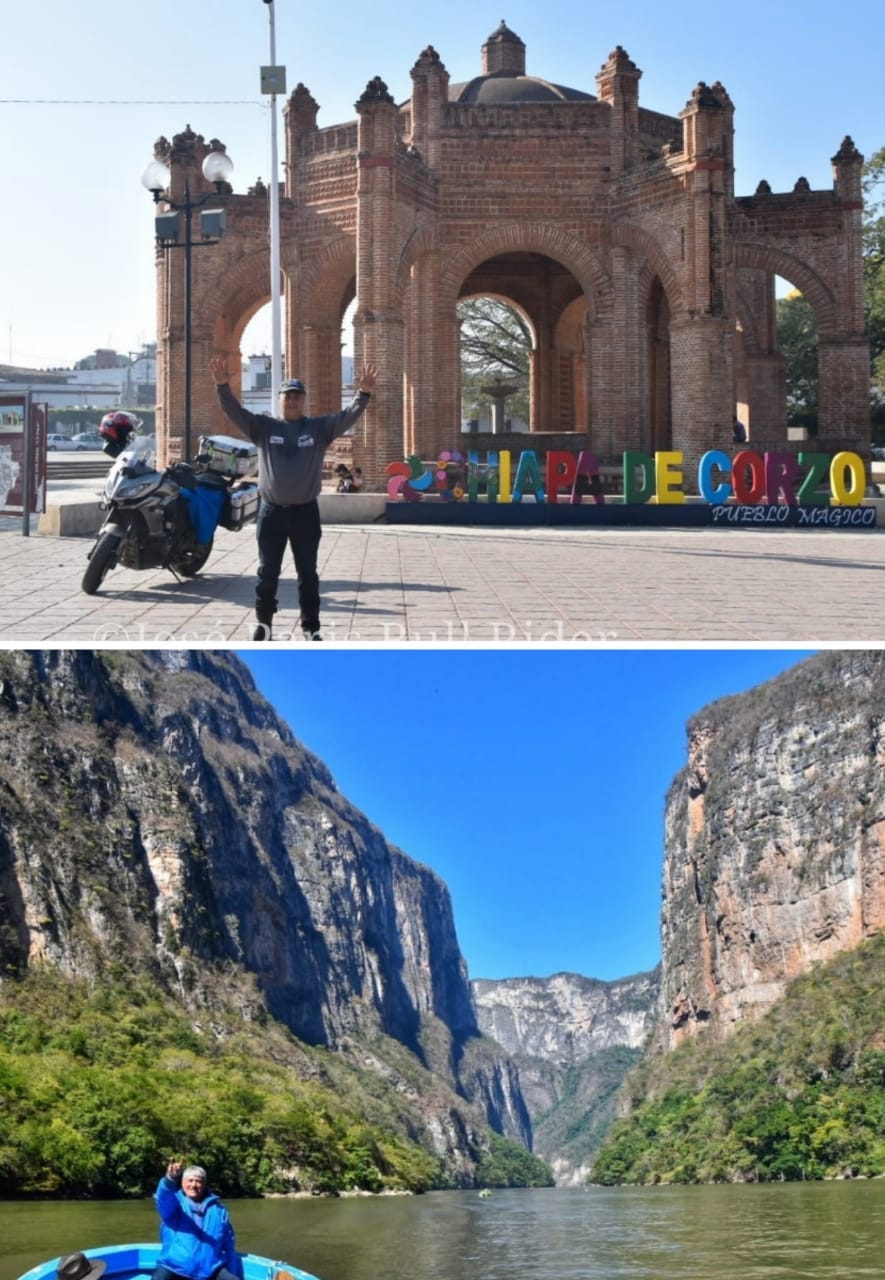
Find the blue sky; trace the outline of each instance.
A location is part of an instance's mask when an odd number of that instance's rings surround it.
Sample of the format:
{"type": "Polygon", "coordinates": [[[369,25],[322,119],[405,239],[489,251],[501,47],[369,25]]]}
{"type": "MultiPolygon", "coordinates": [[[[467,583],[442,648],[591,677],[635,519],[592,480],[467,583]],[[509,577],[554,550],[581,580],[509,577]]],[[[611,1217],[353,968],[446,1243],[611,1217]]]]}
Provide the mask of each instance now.
{"type": "MultiPolygon", "coordinates": [[[[43,0],[4,6],[0,131],[5,182],[0,217],[0,359],[42,368],[67,364],[103,345],[130,352],[156,337],[152,204],[139,179],[159,135],[170,137],[190,124],[199,134],[224,141],[236,166],[232,184],[238,193],[270,175],[268,103],[258,93],[259,67],[269,61],[268,6],[260,0],[154,0],[149,4],[103,0],[43,0]]],[[[304,0],[275,0],[277,62],[286,66],[289,89],[303,81],[319,103],[321,128],[355,118],[354,103],[372,76],[381,75],[398,101],[411,94],[410,69],[428,43],[438,49],[454,83],[479,73],[481,45],[502,19],[526,42],[528,72],[595,93],[595,74],[615,45],[622,45],[641,69],[640,105],[667,114],[678,115],[699,80],[723,82],[736,105],[737,193],[750,194],[764,177],[775,191],[790,190],[800,174],[815,188],[832,187],[831,157],[847,132],[867,157],[885,144],[880,57],[885,40],[885,4],[848,0],[836,7],[819,0],[752,0],[683,13],[655,0],[611,0],[603,6],[563,0],[551,10],[528,0],[481,8],[472,0],[374,7],[370,12],[353,0],[321,5],[304,0]]]]}
{"type": "Polygon", "coordinates": [[[792,666],[809,651],[785,650],[614,651],[532,650],[266,651],[240,652],[260,688],[300,741],[327,763],[340,790],[382,830],[389,841],[437,872],[449,886],[459,940],[471,977],[545,976],[565,970],[608,981],[650,968],[658,962],[664,797],[685,759],[685,722],[710,701],[745,690],[792,666]]]}

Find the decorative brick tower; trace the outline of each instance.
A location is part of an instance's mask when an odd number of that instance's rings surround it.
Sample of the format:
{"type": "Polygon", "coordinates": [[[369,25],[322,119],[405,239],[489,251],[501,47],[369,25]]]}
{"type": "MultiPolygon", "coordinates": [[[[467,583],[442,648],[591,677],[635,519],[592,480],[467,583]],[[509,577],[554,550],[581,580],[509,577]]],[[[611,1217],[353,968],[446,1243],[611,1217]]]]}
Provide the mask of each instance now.
{"type": "MultiPolygon", "coordinates": [[[[788,439],[784,363],[777,346],[774,282],[779,275],[801,290],[815,311],[820,337],[820,449],[869,452],[869,360],[863,320],[860,155],[847,137],[833,158],[834,188],[813,192],[801,177],[791,192],[776,194],[762,180],[752,196],[734,196],[734,106],[722,84],[699,84],[677,117],[640,106],[640,70],[620,46],[609,55],[596,77],[596,95],[528,74],[524,42],[502,22],[483,45],[480,75],[453,85],[436,49],[426,48],[411,68],[412,98],[397,106],[380,78],[371,79],[356,104],[357,120],[320,129],[317,104],[300,84],[286,106],[286,182],[280,205],[287,375],[306,380],[309,412],[334,411],[341,403],[341,330],[344,313],[356,298],[355,358],[378,363],[382,381],[353,439],[354,458],[370,487],[382,488],[386,462],[411,452],[431,461],[451,448],[593,448],[600,461],[617,460],[624,449],[683,451],[687,470],[706,449],[730,446],[734,414],[749,424],[752,449],[802,448],[788,439]],[[471,295],[505,298],[520,311],[532,332],[530,434],[462,434],[458,301],[471,295]]],[[[205,366],[211,353],[224,354],[235,370],[243,328],[268,297],[267,190],[260,181],[245,195],[223,195],[228,230],[222,244],[194,256],[194,429],[230,430],[217,411],[205,366]]],[[[174,454],[181,415],[180,265],[174,253],[158,257],[160,432],[174,454]]],[[[173,195],[187,172],[196,184],[205,143],[189,130],[160,148],[173,171],[173,195]]]]}

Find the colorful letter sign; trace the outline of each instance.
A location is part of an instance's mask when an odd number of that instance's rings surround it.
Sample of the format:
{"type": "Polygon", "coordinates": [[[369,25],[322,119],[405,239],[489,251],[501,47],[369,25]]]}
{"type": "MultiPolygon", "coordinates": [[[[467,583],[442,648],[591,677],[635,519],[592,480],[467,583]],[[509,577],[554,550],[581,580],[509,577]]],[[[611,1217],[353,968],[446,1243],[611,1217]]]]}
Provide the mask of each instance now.
{"type": "MultiPolygon", "coordinates": [[[[509,450],[481,455],[477,452],[445,451],[431,470],[415,456],[387,465],[389,497],[415,502],[432,493],[448,501],[486,502],[490,504],[521,503],[530,497],[536,503],[556,503],[563,493],[575,504],[590,495],[598,503],[605,503],[597,460],[590,450],[575,454],[557,450],[548,451],[543,475],[535,450],[522,450],[514,468],[509,450]]],[[[694,491],[711,507],[728,503],[743,507],[849,507],[861,505],[868,483],[863,460],[855,453],[841,452],[832,457],[818,453],[756,452],[744,447],[732,457],[723,450],[708,451],[700,458],[694,491]]],[[[684,454],[671,449],[650,455],[636,450],[623,453],[624,505],[679,505],[685,502],[684,454]]]]}

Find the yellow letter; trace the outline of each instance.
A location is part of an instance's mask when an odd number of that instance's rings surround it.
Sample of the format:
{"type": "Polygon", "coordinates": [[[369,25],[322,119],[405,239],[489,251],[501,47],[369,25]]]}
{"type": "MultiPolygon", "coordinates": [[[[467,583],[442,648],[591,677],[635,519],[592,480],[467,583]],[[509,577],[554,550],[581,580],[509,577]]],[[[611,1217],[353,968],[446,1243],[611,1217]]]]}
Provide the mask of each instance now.
{"type": "Polygon", "coordinates": [[[499,463],[499,490],[498,501],[501,503],[511,503],[511,455],[509,450],[504,450],[500,452],[499,463]]]}
{"type": "Polygon", "coordinates": [[[683,474],[681,468],[683,460],[683,452],[675,451],[655,452],[655,475],[658,504],[684,504],[685,496],[682,488],[683,474]]]}
{"type": "Polygon", "coordinates": [[[854,452],[842,451],[833,457],[830,467],[830,482],[834,505],[854,506],[860,504],[865,493],[867,483],[865,469],[862,459],[854,452]],[[846,472],[850,475],[851,483],[850,487],[846,486],[846,472]]]}

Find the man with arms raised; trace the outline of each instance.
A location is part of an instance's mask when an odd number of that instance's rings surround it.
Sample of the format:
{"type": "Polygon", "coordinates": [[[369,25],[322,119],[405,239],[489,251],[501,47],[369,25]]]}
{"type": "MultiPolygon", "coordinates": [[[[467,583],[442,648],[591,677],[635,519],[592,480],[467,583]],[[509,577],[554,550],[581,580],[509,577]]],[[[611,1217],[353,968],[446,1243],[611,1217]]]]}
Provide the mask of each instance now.
{"type": "Polygon", "coordinates": [[[227,418],[257,445],[259,460],[259,488],[261,500],[257,521],[259,559],[254,640],[270,640],[273,616],[277,609],[277,589],[287,542],[291,547],[298,579],[301,627],[306,639],[321,640],[319,625],[320,597],[317,561],[321,530],[318,501],[321,488],[323,456],[331,442],[351,428],[365,410],[378,380],[377,366],[366,363],[355,377],[357,394],[347,410],[320,417],[307,417],[304,412],[306,390],[299,378],[283,382],[280,389],[280,418],[249,412],[238,402],[231,389],[225,359],[216,356],[209,364],[220,404],[227,418]]]}

